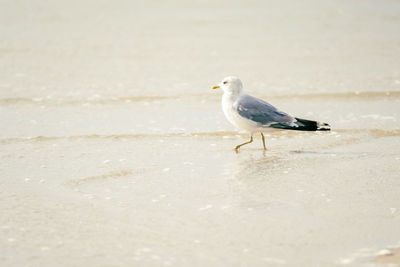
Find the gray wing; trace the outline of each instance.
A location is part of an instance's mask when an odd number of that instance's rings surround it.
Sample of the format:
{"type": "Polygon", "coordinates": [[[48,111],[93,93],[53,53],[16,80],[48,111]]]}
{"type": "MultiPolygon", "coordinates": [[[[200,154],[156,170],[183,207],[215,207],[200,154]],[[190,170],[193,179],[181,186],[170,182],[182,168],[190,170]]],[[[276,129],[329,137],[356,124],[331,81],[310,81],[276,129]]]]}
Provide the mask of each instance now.
{"type": "Polygon", "coordinates": [[[291,126],[295,119],[291,116],[279,110],[270,104],[260,99],[247,95],[242,95],[235,104],[238,112],[240,116],[249,119],[258,123],[262,126],[268,126],[277,128],[281,128],[291,126]]]}

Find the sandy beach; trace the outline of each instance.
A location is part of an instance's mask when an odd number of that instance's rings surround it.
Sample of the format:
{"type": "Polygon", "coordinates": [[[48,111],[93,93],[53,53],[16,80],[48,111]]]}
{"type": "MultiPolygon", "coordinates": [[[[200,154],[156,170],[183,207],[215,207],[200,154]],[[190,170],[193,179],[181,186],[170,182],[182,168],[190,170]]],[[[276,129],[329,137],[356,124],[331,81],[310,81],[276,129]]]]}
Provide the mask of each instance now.
{"type": "Polygon", "coordinates": [[[399,264],[400,230],[400,2],[396,1],[223,1],[53,1],[23,1],[0,1],[0,210],[0,258],[1,266],[258,266],[385,266],[399,264]],[[237,130],[227,122],[221,109],[222,92],[209,89],[227,75],[239,75],[247,92],[263,99],[295,116],[327,122],[333,127],[331,132],[270,131],[266,136],[268,150],[264,153],[260,136],[236,154],[232,149],[249,138],[248,134],[237,130]]]}

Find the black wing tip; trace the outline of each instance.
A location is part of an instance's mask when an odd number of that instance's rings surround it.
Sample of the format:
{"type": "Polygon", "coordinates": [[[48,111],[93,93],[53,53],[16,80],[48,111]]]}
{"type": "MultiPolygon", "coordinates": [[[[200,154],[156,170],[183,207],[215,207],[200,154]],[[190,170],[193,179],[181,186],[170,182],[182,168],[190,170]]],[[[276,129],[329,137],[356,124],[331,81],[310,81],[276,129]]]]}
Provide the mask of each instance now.
{"type": "Polygon", "coordinates": [[[320,123],[320,122],[303,119],[297,118],[296,116],[295,120],[297,120],[291,125],[281,123],[277,123],[269,125],[269,127],[273,128],[289,130],[306,131],[330,131],[331,129],[330,125],[326,123],[320,123]]]}
{"type": "Polygon", "coordinates": [[[325,123],[321,123],[316,121],[309,120],[298,118],[296,117],[297,130],[308,131],[330,131],[331,128],[329,124],[325,123]]]}
{"type": "Polygon", "coordinates": [[[329,131],[331,130],[331,126],[327,123],[321,123],[317,122],[317,131],[329,131]]]}

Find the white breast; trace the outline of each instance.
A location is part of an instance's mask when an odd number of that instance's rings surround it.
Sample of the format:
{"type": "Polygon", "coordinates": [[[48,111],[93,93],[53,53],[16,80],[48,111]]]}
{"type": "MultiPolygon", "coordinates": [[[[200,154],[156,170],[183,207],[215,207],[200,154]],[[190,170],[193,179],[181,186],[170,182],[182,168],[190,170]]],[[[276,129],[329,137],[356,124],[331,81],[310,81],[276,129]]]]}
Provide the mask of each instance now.
{"type": "Polygon", "coordinates": [[[233,97],[230,95],[224,94],[222,98],[222,108],[226,118],[232,124],[238,129],[250,132],[260,131],[261,130],[257,124],[257,123],[243,117],[239,115],[239,114],[236,109],[235,110],[234,104],[237,99],[237,97],[233,97]]]}

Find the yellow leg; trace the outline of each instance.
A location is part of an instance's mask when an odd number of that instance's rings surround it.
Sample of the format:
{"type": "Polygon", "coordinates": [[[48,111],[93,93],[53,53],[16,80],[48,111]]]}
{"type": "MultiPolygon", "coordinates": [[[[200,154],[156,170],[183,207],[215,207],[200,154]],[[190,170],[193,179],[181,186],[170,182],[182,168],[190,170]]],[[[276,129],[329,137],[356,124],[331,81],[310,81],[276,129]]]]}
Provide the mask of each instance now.
{"type": "Polygon", "coordinates": [[[238,149],[242,146],[253,142],[253,135],[251,135],[251,137],[249,141],[242,144],[238,145],[235,147],[235,151],[238,152],[238,149]]]}
{"type": "Polygon", "coordinates": [[[263,134],[264,133],[261,133],[263,144],[264,150],[267,150],[265,142],[265,138],[263,134]]]}

